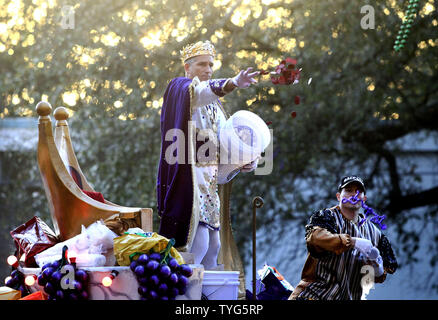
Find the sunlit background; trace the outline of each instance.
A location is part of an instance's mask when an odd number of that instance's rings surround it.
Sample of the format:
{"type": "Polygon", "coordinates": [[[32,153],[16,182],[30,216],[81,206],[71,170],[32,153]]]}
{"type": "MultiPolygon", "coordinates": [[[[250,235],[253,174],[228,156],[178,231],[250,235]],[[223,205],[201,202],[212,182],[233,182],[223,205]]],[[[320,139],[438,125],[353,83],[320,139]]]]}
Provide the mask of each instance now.
{"type": "Polygon", "coordinates": [[[404,196],[429,189],[435,192],[438,183],[436,126],[428,122],[435,114],[437,91],[437,0],[422,1],[406,50],[398,55],[391,48],[405,13],[406,1],[231,0],[97,1],[51,1],[0,0],[0,233],[0,280],[9,272],[2,262],[15,249],[8,232],[37,214],[50,225],[50,217],[36,162],[36,103],[47,100],[54,108],[62,105],[68,109],[72,137],[80,163],[89,179],[104,196],[124,205],[156,208],[155,185],[157,162],[160,149],[159,120],[164,91],[169,80],[184,75],[179,52],[184,45],[200,40],[209,40],[216,46],[215,77],[231,77],[246,66],[272,71],[284,57],[295,57],[303,70],[301,83],[293,87],[274,86],[265,75],[259,85],[227,95],[223,101],[229,113],[242,109],[252,110],[271,123],[274,130],[274,172],[268,177],[245,176],[235,180],[232,211],[235,234],[249,274],[251,260],[249,204],[253,196],[260,195],[266,200],[265,210],[259,218],[259,268],[266,261],[274,265],[295,287],[305,258],[304,226],[312,210],[333,205],[335,188],[340,176],[352,170],[362,173],[370,187],[371,205],[388,214],[389,236],[400,258],[403,276],[394,275],[390,287],[374,298],[437,298],[438,282],[424,284],[421,296],[403,289],[403,294],[394,295],[411,269],[418,265],[435,280],[438,276],[434,270],[438,257],[436,230],[430,230],[426,248],[419,230],[412,230],[413,221],[428,222],[428,227],[437,223],[437,201],[394,209],[394,203],[402,203],[404,196]],[[362,30],[360,7],[369,3],[375,8],[376,25],[374,30],[362,30]],[[425,162],[403,160],[407,154],[425,156],[425,162]],[[293,103],[295,94],[302,97],[300,106],[293,103]],[[433,253],[427,258],[421,253],[423,249],[433,253]],[[297,111],[297,119],[291,120],[291,111],[297,111]],[[430,143],[420,151],[420,141],[430,143]]]}

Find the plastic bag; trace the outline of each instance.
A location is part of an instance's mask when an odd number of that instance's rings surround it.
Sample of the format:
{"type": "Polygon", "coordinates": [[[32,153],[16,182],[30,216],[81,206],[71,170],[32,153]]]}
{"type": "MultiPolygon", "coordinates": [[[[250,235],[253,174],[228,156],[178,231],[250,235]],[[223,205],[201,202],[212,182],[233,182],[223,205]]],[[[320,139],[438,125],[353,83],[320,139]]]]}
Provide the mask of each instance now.
{"type": "MultiPolygon", "coordinates": [[[[257,300],[287,300],[292,293],[294,289],[275,268],[265,264],[262,269],[258,270],[258,274],[260,278],[257,280],[256,287],[256,296],[257,300]]],[[[246,290],[246,295],[248,300],[252,300],[253,294],[248,290],[246,290]]]]}
{"type": "Polygon", "coordinates": [[[132,234],[138,234],[146,236],[149,234],[150,237],[152,234],[152,232],[147,232],[147,233],[142,230],[141,228],[135,227],[134,228],[130,228],[124,233],[127,234],[125,233],[132,234]]]}
{"type": "MultiPolygon", "coordinates": [[[[82,225],[82,230],[80,234],[63,242],[59,243],[35,256],[35,260],[40,267],[47,263],[51,263],[62,258],[62,248],[66,245],[69,249],[69,257],[72,256],[76,257],[76,263],[78,267],[95,267],[107,265],[107,259],[106,254],[109,257],[113,256],[113,239],[118,236],[105,225],[102,221],[97,221],[86,228],[82,225]]],[[[110,264],[114,265],[115,260],[110,264]]]]}
{"type": "MultiPolygon", "coordinates": [[[[156,233],[152,233],[148,232],[143,234],[137,233],[134,234],[126,233],[120,237],[114,238],[114,254],[119,265],[122,266],[126,266],[130,265],[132,256],[136,254],[158,252],[164,251],[169,241],[170,240],[156,233]]],[[[179,264],[184,264],[184,260],[181,255],[173,246],[170,251],[171,256],[177,260],[179,264]]]]}
{"type": "Polygon", "coordinates": [[[42,221],[39,217],[35,216],[33,218],[10,232],[16,246],[18,260],[25,253],[25,258],[24,263],[26,267],[36,267],[34,256],[59,242],[57,237],[47,224],[42,221]]]}

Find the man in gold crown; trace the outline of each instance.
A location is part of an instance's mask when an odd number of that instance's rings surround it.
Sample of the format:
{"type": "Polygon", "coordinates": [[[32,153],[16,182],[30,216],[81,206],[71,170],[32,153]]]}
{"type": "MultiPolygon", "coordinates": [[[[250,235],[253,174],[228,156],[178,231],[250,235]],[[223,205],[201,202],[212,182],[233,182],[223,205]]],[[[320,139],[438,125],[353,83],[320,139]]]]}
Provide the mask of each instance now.
{"type": "MultiPolygon", "coordinates": [[[[246,88],[257,82],[254,78],[260,72],[251,72],[251,68],[239,72],[234,78],[211,79],[214,60],[216,54],[214,46],[208,41],[200,41],[184,47],[181,53],[186,77],[179,77],[171,80],[165,92],[161,114],[161,129],[162,141],[157,183],[158,214],[161,218],[159,233],[168,238],[174,238],[176,242],[175,246],[182,251],[193,252],[196,263],[202,263],[207,270],[217,268],[217,259],[223,238],[221,257],[225,267],[237,250],[232,237],[229,222],[228,198],[231,185],[217,185],[218,166],[217,137],[218,128],[226,121],[226,113],[218,99],[238,88],[246,88]],[[206,152],[204,146],[210,146],[206,152]],[[228,251],[234,249],[234,254],[228,251]]],[[[253,171],[258,163],[250,163],[240,170],[246,172],[253,171]]]]}

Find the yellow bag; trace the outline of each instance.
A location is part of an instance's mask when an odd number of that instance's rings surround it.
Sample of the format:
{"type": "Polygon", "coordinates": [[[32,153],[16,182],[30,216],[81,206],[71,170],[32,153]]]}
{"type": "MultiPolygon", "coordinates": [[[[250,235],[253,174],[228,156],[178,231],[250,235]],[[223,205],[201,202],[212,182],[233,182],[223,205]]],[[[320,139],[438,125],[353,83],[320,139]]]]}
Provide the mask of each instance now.
{"type": "MultiPolygon", "coordinates": [[[[122,266],[129,266],[131,262],[130,256],[135,256],[144,253],[148,254],[151,253],[156,252],[160,253],[161,251],[165,250],[170,240],[166,238],[154,232],[155,233],[135,234],[127,234],[114,238],[114,254],[119,265],[122,266]]],[[[173,247],[170,250],[170,255],[176,259],[179,264],[185,264],[184,260],[179,252],[173,247]]]]}

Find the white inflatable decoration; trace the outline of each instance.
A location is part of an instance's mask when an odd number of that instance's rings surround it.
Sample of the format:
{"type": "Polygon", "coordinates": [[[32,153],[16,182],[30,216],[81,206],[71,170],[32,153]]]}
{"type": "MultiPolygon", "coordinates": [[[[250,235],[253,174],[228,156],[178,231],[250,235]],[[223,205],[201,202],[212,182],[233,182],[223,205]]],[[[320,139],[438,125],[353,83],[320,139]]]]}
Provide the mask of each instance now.
{"type": "Polygon", "coordinates": [[[260,157],[271,141],[271,137],[269,129],[265,122],[259,116],[252,112],[244,110],[240,110],[231,116],[219,129],[220,159],[218,169],[218,184],[224,184],[232,180],[240,171],[243,166],[250,163],[260,157]]]}

